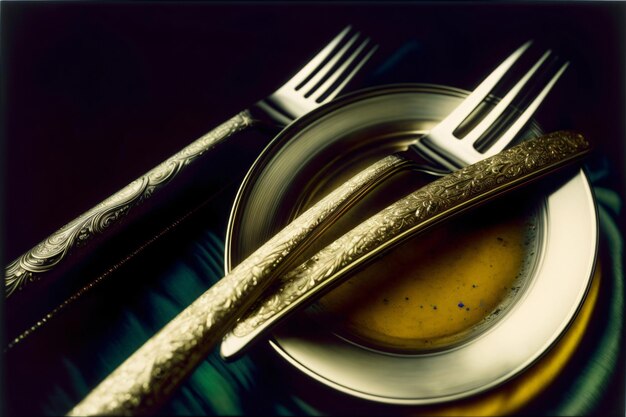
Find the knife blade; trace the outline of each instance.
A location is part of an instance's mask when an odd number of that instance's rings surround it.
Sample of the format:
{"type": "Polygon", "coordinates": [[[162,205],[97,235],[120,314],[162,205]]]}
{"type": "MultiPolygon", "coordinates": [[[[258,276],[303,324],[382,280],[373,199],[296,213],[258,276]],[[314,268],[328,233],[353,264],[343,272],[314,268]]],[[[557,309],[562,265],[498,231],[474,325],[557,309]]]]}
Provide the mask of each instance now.
{"type": "Polygon", "coordinates": [[[377,175],[349,181],[295,220],[213,286],[171,321],[103,381],[80,403],[70,411],[68,415],[94,415],[109,414],[132,415],[154,411],[192,371],[225,335],[222,351],[225,357],[230,357],[268,330],[281,319],[345,276],[352,269],[372,259],[412,235],[461,212],[539,178],[582,158],[590,149],[588,141],[580,134],[572,132],[557,132],[534,139],[441,178],[401,199],[344,235],[306,262],[285,274],[293,279],[286,282],[285,287],[263,299],[259,307],[236,324],[237,320],[251,307],[273,280],[282,274],[293,257],[317,231],[320,222],[341,213],[340,205],[334,199],[355,195],[354,186],[363,193],[377,175]],[[237,343],[228,345],[229,340],[237,343]]]}
{"type": "Polygon", "coordinates": [[[227,360],[238,357],[256,340],[266,334],[286,317],[298,309],[305,306],[346,279],[349,274],[411,237],[452,216],[490,200],[501,194],[537,179],[581,157],[589,151],[589,144],[582,135],[571,132],[556,132],[549,135],[524,142],[516,147],[439,179],[393,204],[342,236],[285,276],[280,284],[259,300],[256,304],[223,339],[220,351],[222,357],[227,360]]]}

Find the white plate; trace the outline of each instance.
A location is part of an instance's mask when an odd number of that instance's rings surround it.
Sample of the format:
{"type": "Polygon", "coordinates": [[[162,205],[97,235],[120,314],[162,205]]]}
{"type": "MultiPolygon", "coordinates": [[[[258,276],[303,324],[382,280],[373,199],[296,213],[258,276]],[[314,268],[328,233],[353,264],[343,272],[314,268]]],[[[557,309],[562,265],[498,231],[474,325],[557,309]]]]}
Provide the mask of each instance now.
{"type": "MultiPolygon", "coordinates": [[[[396,354],[365,348],[318,326],[305,315],[293,317],[290,325],[280,327],[273,335],[271,343],[275,350],[291,364],[319,382],[353,396],[385,403],[402,404],[433,404],[469,396],[501,384],[529,367],[555,343],[574,318],[584,299],[593,275],[598,241],[596,207],[587,177],[582,170],[539,203],[539,253],[524,291],[520,291],[518,298],[486,331],[462,344],[435,352],[408,354],[396,354]]],[[[405,148],[409,136],[426,131],[450,112],[468,92],[448,87],[415,84],[382,87],[354,93],[321,108],[293,123],[270,144],[252,167],[240,189],[231,214],[226,245],[226,269],[230,270],[291,220],[328,178],[353,171],[379,157],[405,148]]],[[[540,129],[532,123],[525,134],[534,136],[540,129]]]]}

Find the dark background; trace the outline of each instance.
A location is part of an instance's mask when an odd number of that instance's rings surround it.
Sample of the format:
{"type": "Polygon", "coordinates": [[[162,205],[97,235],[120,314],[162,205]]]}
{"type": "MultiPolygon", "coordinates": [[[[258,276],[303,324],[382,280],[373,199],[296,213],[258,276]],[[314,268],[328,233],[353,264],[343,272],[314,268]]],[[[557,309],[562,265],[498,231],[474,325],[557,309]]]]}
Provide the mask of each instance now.
{"type": "Polygon", "coordinates": [[[2,72],[4,151],[6,260],[12,260],[35,243],[230,116],[273,91],[343,27],[349,23],[382,45],[374,59],[384,60],[408,42],[417,42],[422,57],[403,69],[397,81],[436,83],[471,89],[496,62],[529,38],[572,61],[571,67],[537,117],[549,128],[575,128],[584,131],[614,166],[621,167],[624,151],[624,8],[622,3],[600,2],[515,3],[443,2],[220,3],[216,2],[2,2],[2,72]]]}
{"type": "MultiPolygon", "coordinates": [[[[353,89],[380,81],[433,83],[472,89],[494,65],[529,38],[571,61],[570,67],[536,117],[545,130],[576,129],[586,133],[597,149],[590,163],[609,169],[606,185],[624,195],[625,92],[624,51],[626,9],[623,2],[385,2],[20,2],[6,1],[1,4],[2,159],[3,225],[2,257],[7,263],[71,220],[221,122],[275,90],[326,42],[349,23],[381,45],[368,69],[348,87],[353,89]],[[410,51],[414,59],[400,61],[385,78],[378,75],[399,51],[410,51]]],[[[212,185],[239,181],[266,139],[247,134],[241,143],[234,143],[222,157],[212,185]]]]}

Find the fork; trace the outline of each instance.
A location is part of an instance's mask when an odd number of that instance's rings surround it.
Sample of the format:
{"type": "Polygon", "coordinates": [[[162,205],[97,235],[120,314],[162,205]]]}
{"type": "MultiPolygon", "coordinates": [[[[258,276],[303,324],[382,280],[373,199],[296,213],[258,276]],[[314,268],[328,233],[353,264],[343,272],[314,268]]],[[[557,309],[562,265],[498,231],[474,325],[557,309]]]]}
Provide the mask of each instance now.
{"type": "Polygon", "coordinates": [[[352,26],[347,26],[296,74],[275,92],[221,124],[122,189],[58,230],[9,264],[5,271],[5,293],[9,299],[18,292],[23,292],[39,281],[52,281],[50,273],[59,269],[71,252],[97,237],[108,237],[107,231],[124,219],[128,222],[129,213],[138,217],[137,208],[145,205],[146,200],[157,192],[163,200],[168,201],[167,189],[173,194],[173,186],[165,187],[183,170],[188,170],[191,163],[196,166],[203,161],[201,157],[224,142],[234,134],[249,128],[270,124],[279,127],[284,126],[296,118],[335,98],[375,52],[377,45],[371,45],[369,38],[364,39],[359,32],[354,33],[352,26]]]}
{"type": "Polygon", "coordinates": [[[506,74],[533,42],[529,41],[523,45],[498,66],[491,74],[446,117],[417,142],[412,145],[412,149],[421,155],[448,170],[455,170],[499,153],[513,142],[516,137],[532,116],[570,64],[566,61],[557,71],[514,122],[509,125],[503,133],[491,138],[488,148],[481,150],[476,146],[481,139],[496,124],[530,80],[546,62],[551,54],[550,50],[546,51],[539,59],[480,122],[460,139],[455,133],[464,121],[470,117],[480,103],[484,101],[496,85],[506,74]]]}
{"type": "MultiPolygon", "coordinates": [[[[328,211],[330,206],[342,204],[342,212],[357,202],[383,180],[401,170],[410,169],[439,176],[477,162],[499,153],[513,142],[569,65],[566,61],[552,76],[525,108],[517,112],[515,120],[508,120],[484,144],[484,137],[510,109],[514,100],[545,65],[552,51],[546,51],[495,106],[460,139],[456,132],[488,97],[492,91],[532,43],[528,41],[506,59],[469,95],[446,117],[427,133],[410,145],[408,150],[388,156],[370,166],[305,212],[304,216],[316,218],[316,213],[328,211]],[[339,201],[333,194],[351,194],[339,201]],[[427,162],[420,162],[413,153],[425,158],[427,162]],[[477,148],[477,143],[482,142],[482,147],[477,148]]],[[[223,339],[221,347],[221,356],[226,359],[231,359],[239,355],[254,341],[271,329],[286,316],[306,303],[312,301],[313,295],[328,289],[326,283],[320,283],[332,275],[328,270],[318,276],[319,283],[314,279],[310,271],[316,269],[318,255],[313,259],[289,272],[257,302],[223,339]]],[[[299,217],[288,226],[303,221],[299,217]]],[[[332,218],[326,218],[326,222],[332,222],[332,218]]]]}
{"type": "MultiPolygon", "coordinates": [[[[290,269],[304,249],[308,246],[349,207],[378,183],[399,170],[416,167],[414,160],[398,153],[384,158],[338,187],[284,228],[226,275],[171,321],[114,371],[70,411],[68,415],[134,414],[150,412],[170,393],[212,349],[222,339],[221,353],[224,358],[232,357],[294,309],[304,304],[314,292],[326,286],[319,283],[336,271],[321,271],[318,282],[306,273],[319,260],[314,257],[301,267],[290,269]],[[263,298],[264,291],[284,275],[286,279],[273,289],[269,296],[263,298]]],[[[482,85],[493,85],[531,44],[525,44],[509,58],[485,82],[459,106],[465,111],[453,111],[452,116],[460,118],[467,111],[468,103],[474,108],[488,95],[482,85]]],[[[505,140],[517,134],[564,70],[563,66],[521,116],[504,134],[505,140]]],[[[513,98],[508,95],[502,101],[507,103],[513,98]]],[[[341,249],[349,252],[349,246],[341,249]]],[[[531,68],[531,75],[537,70],[531,68]]]]}

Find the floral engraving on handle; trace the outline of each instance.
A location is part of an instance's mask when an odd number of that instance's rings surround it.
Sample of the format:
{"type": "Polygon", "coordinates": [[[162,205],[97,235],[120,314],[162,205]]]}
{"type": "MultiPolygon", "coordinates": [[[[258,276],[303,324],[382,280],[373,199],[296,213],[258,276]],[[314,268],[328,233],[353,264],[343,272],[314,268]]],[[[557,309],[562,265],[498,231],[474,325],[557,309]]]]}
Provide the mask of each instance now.
{"type": "MultiPolygon", "coordinates": [[[[372,182],[406,166],[407,160],[394,155],[386,158],[332,192],[276,235],[195,301],[120,366],[71,411],[68,415],[92,415],[111,414],[130,415],[149,412],[166,398],[203,358],[245,310],[277,276],[277,268],[304,242],[311,237],[322,222],[328,220],[363,187],[370,187],[372,182]]],[[[482,186],[481,180],[472,181],[479,175],[505,185],[550,166],[562,163],[587,150],[587,142],[580,136],[562,133],[526,142],[523,146],[472,166],[439,180],[392,205],[339,239],[288,275],[295,279],[288,284],[295,292],[277,295],[279,300],[290,299],[295,294],[301,294],[332,276],[335,272],[365,255],[398,234],[477,194],[482,186]]]]}
{"type": "Polygon", "coordinates": [[[284,276],[279,287],[245,316],[226,337],[244,338],[262,331],[268,322],[294,303],[300,303],[304,300],[303,296],[327,282],[338,272],[415,227],[425,225],[449,210],[457,208],[473,199],[502,187],[513,184],[531,175],[537,175],[544,170],[561,165],[587,151],[590,145],[582,135],[570,132],[556,132],[548,135],[530,140],[494,156],[464,168],[433,182],[391,205],[355,228],[323,249],[310,259],[284,276]]]}
{"type": "Polygon", "coordinates": [[[5,287],[6,297],[9,297],[29,284],[41,279],[41,275],[54,267],[71,253],[72,249],[83,246],[91,239],[121,221],[134,207],[138,206],[169,182],[182,170],[199,157],[233,134],[252,125],[254,121],[248,111],[243,111],[217,127],[195,141],[119,191],[58,230],[8,265],[5,272],[5,287]]]}

